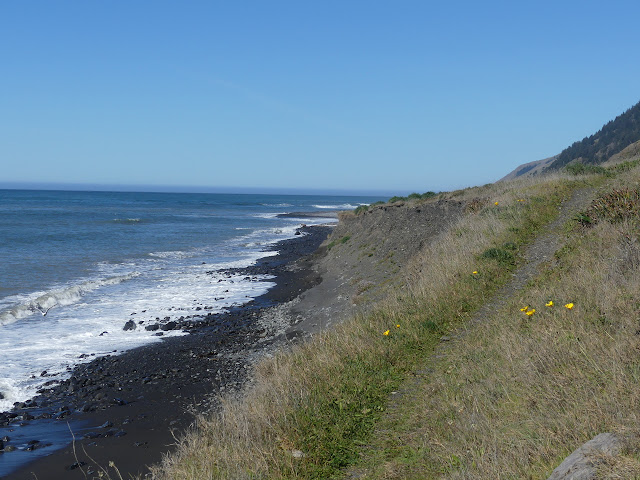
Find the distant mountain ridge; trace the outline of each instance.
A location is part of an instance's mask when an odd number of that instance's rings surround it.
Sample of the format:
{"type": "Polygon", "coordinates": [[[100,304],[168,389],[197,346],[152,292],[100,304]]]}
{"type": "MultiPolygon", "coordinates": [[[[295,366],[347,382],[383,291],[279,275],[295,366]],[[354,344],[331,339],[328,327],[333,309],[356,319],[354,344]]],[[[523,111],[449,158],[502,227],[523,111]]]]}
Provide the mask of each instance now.
{"type": "Polygon", "coordinates": [[[524,175],[529,176],[536,175],[540,173],[549,165],[555,160],[557,159],[557,154],[556,156],[550,157],[540,160],[534,161],[521,165],[505,176],[498,181],[502,181],[511,180],[524,175]]]}
{"type": "Polygon", "coordinates": [[[629,147],[629,146],[640,142],[640,101],[638,103],[614,119],[605,124],[599,131],[592,135],[574,143],[559,154],[542,160],[533,161],[519,166],[500,180],[510,180],[522,176],[529,176],[558,170],[573,162],[597,165],[605,162],[629,147]]]}
{"type": "Polygon", "coordinates": [[[631,144],[640,140],[640,102],[603,126],[598,132],[575,143],[561,152],[555,161],[550,164],[545,170],[557,170],[574,161],[579,161],[586,164],[601,164],[631,144]]]}

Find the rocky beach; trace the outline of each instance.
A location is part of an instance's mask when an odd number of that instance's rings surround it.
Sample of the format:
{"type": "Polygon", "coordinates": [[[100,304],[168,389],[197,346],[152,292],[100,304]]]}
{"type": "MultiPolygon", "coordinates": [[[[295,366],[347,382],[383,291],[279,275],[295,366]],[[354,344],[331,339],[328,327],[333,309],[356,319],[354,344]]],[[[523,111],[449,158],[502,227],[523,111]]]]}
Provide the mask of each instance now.
{"type": "MultiPolygon", "coordinates": [[[[242,306],[220,314],[206,314],[207,306],[202,307],[203,316],[168,318],[143,328],[155,330],[160,337],[167,331],[177,329],[188,331],[188,335],[170,338],[117,355],[106,355],[76,367],[70,377],[60,381],[54,376],[36,398],[18,405],[11,411],[0,415],[0,473],[6,480],[94,478],[112,462],[124,478],[148,474],[147,466],[159,461],[164,453],[171,450],[177,436],[191,425],[198,414],[215,408],[217,394],[238,391],[246,383],[252,362],[305,332],[290,328],[296,317],[278,315],[278,306],[295,298],[321,280],[316,267],[317,259],[323,252],[317,249],[331,231],[331,226],[300,227],[294,238],[282,241],[272,247],[279,254],[264,258],[248,268],[228,270],[227,274],[241,274],[247,279],[264,274],[273,275],[276,286],[266,294],[242,306]]],[[[140,328],[134,320],[123,320],[123,328],[140,328]]]]}

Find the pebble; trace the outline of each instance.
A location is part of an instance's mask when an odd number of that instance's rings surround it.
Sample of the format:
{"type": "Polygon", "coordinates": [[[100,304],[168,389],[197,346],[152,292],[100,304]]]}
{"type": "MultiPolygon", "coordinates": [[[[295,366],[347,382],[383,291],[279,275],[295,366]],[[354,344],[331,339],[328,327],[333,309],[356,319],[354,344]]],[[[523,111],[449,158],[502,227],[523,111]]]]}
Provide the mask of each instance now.
{"type": "Polygon", "coordinates": [[[85,463],[87,462],[79,461],[81,462],[76,462],[73,464],[66,467],[64,468],[69,471],[74,470],[87,464],[85,463]]]}

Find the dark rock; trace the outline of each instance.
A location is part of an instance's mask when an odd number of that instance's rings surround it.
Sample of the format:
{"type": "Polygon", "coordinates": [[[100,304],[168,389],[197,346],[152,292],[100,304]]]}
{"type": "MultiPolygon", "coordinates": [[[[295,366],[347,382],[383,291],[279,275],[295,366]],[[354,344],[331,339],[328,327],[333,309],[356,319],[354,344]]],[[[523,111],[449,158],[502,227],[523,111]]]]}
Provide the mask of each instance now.
{"type": "Polygon", "coordinates": [[[80,461],[66,467],[64,468],[69,471],[74,470],[85,465],[86,465],[86,463],[82,461],[80,461]]]}
{"type": "Polygon", "coordinates": [[[101,428],[109,428],[113,426],[113,423],[109,421],[106,422],[99,427],[101,428]]]}
{"type": "Polygon", "coordinates": [[[88,403],[83,404],[81,408],[80,407],[80,411],[85,412],[92,412],[96,410],[96,406],[95,404],[91,402],[86,402],[88,403]]]}
{"type": "Polygon", "coordinates": [[[123,330],[126,331],[135,330],[137,327],[136,323],[132,320],[128,320],[123,327],[123,330]]]}
{"type": "Polygon", "coordinates": [[[44,446],[39,440],[32,440],[27,443],[26,451],[33,451],[44,446]]]}
{"type": "Polygon", "coordinates": [[[169,322],[161,326],[161,330],[166,331],[173,330],[177,328],[178,328],[178,324],[174,321],[169,321],[169,322]]]}
{"type": "Polygon", "coordinates": [[[152,324],[154,325],[149,325],[145,326],[145,330],[148,331],[155,331],[159,329],[160,327],[160,325],[158,324],[152,324]]]}

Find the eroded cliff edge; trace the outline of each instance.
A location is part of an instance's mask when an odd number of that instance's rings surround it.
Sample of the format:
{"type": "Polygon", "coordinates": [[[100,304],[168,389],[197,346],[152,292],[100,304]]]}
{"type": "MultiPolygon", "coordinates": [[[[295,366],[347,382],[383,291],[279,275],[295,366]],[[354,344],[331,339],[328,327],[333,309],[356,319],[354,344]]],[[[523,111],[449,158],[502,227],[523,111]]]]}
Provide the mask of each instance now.
{"type": "Polygon", "coordinates": [[[398,274],[424,246],[431,242],[461,217],[469,205],[466,201],[450,199],[435,199],[425,202],[399,202],[368,207],[364,212],[340,212],[338,224],[316,254],[315,268],[322,280],[319,284],[303,293],[300,297],[283,307],[292,324],[286,334],[290,338],[305,334],[313,334],[373,305],[393,288],[402,288],[402,277],[398,274]]]}

